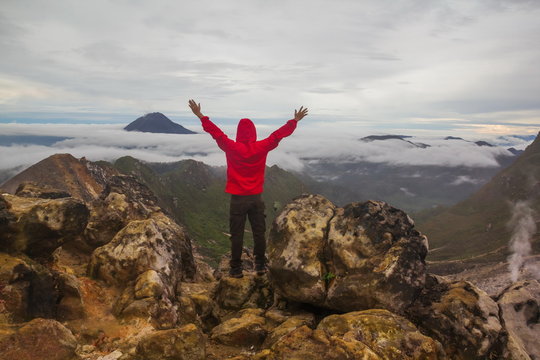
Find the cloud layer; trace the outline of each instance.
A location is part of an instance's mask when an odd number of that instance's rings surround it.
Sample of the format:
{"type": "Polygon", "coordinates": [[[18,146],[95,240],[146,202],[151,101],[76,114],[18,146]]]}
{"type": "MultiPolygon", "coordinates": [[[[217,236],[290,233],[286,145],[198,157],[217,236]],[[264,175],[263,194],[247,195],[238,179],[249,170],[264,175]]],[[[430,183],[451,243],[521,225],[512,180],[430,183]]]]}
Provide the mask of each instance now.
{"type": "MultiPolygon", "coordinates": [[[[4,170],[28,166],[54,153],[70,153],[77,157],[86,157],[91,160],[112,160],[128,155],[150,162],[168,162],[191,158],[213,165],[225,165],[225,156],[207,133],[188,135],[154,134],[124,131],[121,125],[53,124],[0,124],[0,134],[5,135],[28,135],[57,136],[69,138],[48,146],[29,144],[18,144],[11,146],[0,146],[0,170],[4,170]]],[[[269,154],[268,165],[276,164],[287,169],[301,171],[307,161],[329,160],[340,162],[355,162],[364,161],[397,165],[422,165],[488,167],[498,166],[497,157],[511,155],[503,146],[478,146],[472,142],[461,140],[445,140],[441,137],[414,137],[408,140],[429,144],[430,147],[423,149],[401,140],[391,140],[367,142],[359,140],[361,136],[348,132],[347,128],[333,127],[329,126],[323,130],[319,125],[304,126],[300,124],[293,135],[283,140],[279,147],[269,154]]],[[[507,146],[512,139],[515,148],[524,148],[530,141],[511,137],[502,139],[494,137],[488,140],[495,144],[500,142],[507,146]]],[[[272,126],[259,126],[259,139],[267,136],[275,128],[272,126]]],[[[235,130],[234,126],[222,126],[223,130],[234,138],[235,130]]],[[[460,181],[467,182],[467,178],[460,181]]]]}

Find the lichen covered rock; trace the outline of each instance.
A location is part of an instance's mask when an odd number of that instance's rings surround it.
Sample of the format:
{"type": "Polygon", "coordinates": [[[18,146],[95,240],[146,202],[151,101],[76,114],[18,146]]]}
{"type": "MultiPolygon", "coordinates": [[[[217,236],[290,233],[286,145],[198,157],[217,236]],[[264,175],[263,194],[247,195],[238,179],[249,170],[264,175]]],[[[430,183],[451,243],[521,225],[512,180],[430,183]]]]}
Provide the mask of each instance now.
{"type": "Polygon", "coordinates": [[[499,318],[499,309],[496,303],[483,291],[467,281],[447,282],[444,278],[436,276],[429,276],[426,286],[413,306],[409,310],[410,318],[428,335],[441,342],[448,356],[453,359],[477,359],[496,358],[501,355],[499,342],[502,328],[499,318]]]}
{"type": "Polygon", "coordinates": [[[446,357],[440,342],[422,334],[409,320],[386,310],[375,309],[348,313],[341,315],[332,315],[324,318],[316,328],[334,336],[338,336],[349,341],[355,339],[363,343],[382,358],[395,359],[442,359],[446,357]]]}
{"type": "Polygon", "coordinates": [[[268,246],[269,269],[273,285],[285,297],[299,302],[310,303],[316,305],[323,305],[326,297],[326,285],[324,280],[326,263],[325,258],[323,257],[326,245],[326,236],[328,225],[335,212],[335,205],[320,195],[310,195],[298,198],[287,205],[283,211],[275,220],[269,237],[268,246]]]}
{"type": "Polygon", "coordinates": [[[119,231],[131,221],[147,219],[152,214],[161,210],[157,205],[157,200],[152,192],[145,186],[140,183],[130,176],[124,176],[116,175],[107,179],[105,189],[98,198],[92,201],[91,206],[91,213],[87,227],[84,233],[84,238],[87,244],[94,248],[107,244],[115,235],[119,231]]]}
{"type": "Polygon", "coordinates": [[[402,314],[423,288],[425,280],[425,257],[427,253],[427,238],[415,230],[412,221],[405,213],[382,202],[369,201],[364,203],[353,203],[338,209],[330,201],[319,195],[307,195],[296,199],[285,207],[284,211],[276,218],[271,233],[268,246],[270,277],[276,290],[287,299],[341,311],[349,311],[381,307],[402,314]]]}
{"type": "Polygon", "coordinates": [[[264,311],[260,309],[244,309],[238,313],[238,317],[232,318],[223,322],[211,330],[211,339],[227,345],[242,346],[258,346],[263,342],[267,333],[265,327],[266,321],[263,315],[264,311]]]}
{"type": "Polygon", "coordinates": [[[56,248],[65,243],[73,240],[85,230],[89,214],[88,208],[80,201],[73,198],[48,199],[30,198],[4,194],[0,210],[4,213],[0,222],[5,222],[4,226],[7,230],[0,233],[0,244],[5,251],[16,252],[24,252],[32,256],[38,256],[45,257],[50,255],[56,248]]]}
{"type": "Polygon", "coordinates": [[[204,335],[201,330],[197,328],[194,324],[189,324],[180,328],[153,332],[143,338],[137,345],[135,358],[143,360],[202,360],[206,359],[205,345],[206,341],[204,335]]]}
{"type": "Polygon", "coordinates": [[[191,243],[184,230],[168,217],[158,213],[146,220],[132,221],[115,236],[108,244],[98,248],[93,252],[89,267],[89,275],[102,279],[110,285],[125,285],[129,282],[137,279],[140,275],[149,270],[154,270],[162,280],[168,294],[174,294],[177,283],[182,280],[192,278],[196,272],[192,254],[191,243]]]}
{"type": "Polygon", "coordinates": [[[343,338],[337,336],[333,336],[322,330],[316,329],[314,330],[304,325],[294,330],[279,340],[266,352],[262,356],[257,358],[268,360],[299,360],[303,359],[318,360],[340,360],[344,359],[361,360],[383,360],[384,358],[378,355],[362,342],[357,340],[349,333],[343,338]]]}
{"type": "Polygon", "coordinates": [[[266,309],[271,306],[273,301],[273,291],[266,276],[258,276],[252,273],[248,273],[242,278],[222,277],[218,283],[215,293],[215,300],[218,305],[224,309],[229,309],[256,308],[254,307],[266,309]]]}
{"type": "Polygon", "coordinates": [[[540,284],[535,280],[528,280],[516,283],[504,291],[499,297],[498,301],[505,327],[508,333],[510,346],[509,349],[513,354],[521,354],[525,358],[525,354],[532,359],[540,359],[540,308],[539,304],[540,300],[540,284]]]}
{"type": "MultiPolygon", "coordinates": [[[[315,318],[313,314],[305,313],[307,314],[295,315],[291,316],[282,322],[277,326],[270,331],[266,338],[262,347],[266,348],[271,346],[282,338],[298,328],[304,326],[313,327],[315,323],[315,318]]],[[[268,320],[268,316],[266,313],[265,316],[268,320]]]]}

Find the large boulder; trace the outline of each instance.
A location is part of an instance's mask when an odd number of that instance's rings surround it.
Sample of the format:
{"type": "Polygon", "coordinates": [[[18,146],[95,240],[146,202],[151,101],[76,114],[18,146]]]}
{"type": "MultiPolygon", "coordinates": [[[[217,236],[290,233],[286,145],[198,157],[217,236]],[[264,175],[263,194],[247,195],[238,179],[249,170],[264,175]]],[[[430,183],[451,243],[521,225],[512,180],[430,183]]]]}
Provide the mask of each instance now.
{"type": "Polygon", "coordinates": [[[37,359],[48,360],[70,360],[75,358],[75,351],[77,346],[77,342],[72,332],[56,320],[39,318],[31,321],[18,329],[14,329],[4,332],[0,331],[0,352],[2,359],[33,360],[37,359]]]}
{"type": "Polygon", "coordinates": [[[271,281],[277,292],[287,299],[341,311],[350,311],[380,307],[402,314],[419,294],[425,284],[425,257],[427,253],[427,238],[414,229],[414,222],[402,211],[394,208],[383,202],[370,201],[350,204],[340,209],[320,195],[305,195],[288,204],[274,222],[268,245],[269,266],[271,281]]]}
{"type": "Polygon", "coordinates": [[[13,252],[24,252],[32,256],[47,257],[58,247],[67,242],[72,241],[85,229],[88,220],[89,210],[82,202],[73,198],[46,199],[21,197],[7,194],[3,194],[0,203],[0,212],[4,213],[0,222],[6,223],[7,231],[0,232],[0,244],[3,249],[13,252]]]}
{"type": "Polygon", "coordinates": [[[339,336],[349,340],[354,339],[361,342],[382,358],[394,359],[445,359],[446,356],[440,343],[432,338],[423,335],[409,320],[385,310],[374,309],[348,313],[341,315],[332,315],[324,318],[316,328],[334,336],[339,336]]]}
{"type": "Polygon", "coordinates": [[[223,277],[219,280],[215,293],[215,301],[221,308],[229,310],[236,310],[244,308],[261,308],[265,309],[270,307],[274,300],[273,291],[266,276],[258,276],[253,273],[247,273],[243,278],[223,277]]]}
{"type": "Polygon", "coordinates": [[[539,304],[540,298],[540,285],[538,281],[534,280],[529,280],[516,283],[511,286],[500,295],[498,301],[505,327],[508,333],[509,341],[508,347],[510,352],[522,354],[525,360],[527,355],[530,359],[540,359],[540,308],[539,304]]]}
{"type": "Polygon", "coordinates": [[[106,185],[100,196],[91,203],[91,212],[89,221],[84,233],[84,237],[87,244],[94,248],[107,244],[116,234],[119,231],[131,221],[147,219],[152,214],[161,210],[157,205],[157,200],[154,194],[144,185],[131,176],[116,175],[106,179],[106,185]]]}
{"type": "Polygon", "coordinates": [[[322,330],[316,329],[314,330],[305,325],[294,330],[279,340],[268,350],[262,352],[259,357],[256,356],[253,358],[269,360],[281,360],[285,359],[292,360],[308,359],[313,360],[340,360],[344,359],[359,360],[380,360],[387,359],[380,356],[361,341],[356,340],[352,334],[348,333],[346,337],[334,336],[322,330]]]}
{"type": "MultiPolygon", "coordinates": [[[[304,326],[313,327],[315,323],[315,315],[308,313],[303,314],[295,315],[289,317],[271,330],[267,336],[263,344],[264,349],[270,347],[279,340],[298,328],[304,326]]],[[[269,323],[268,318],[269,318],[268,314],[264,314],[267,319],[267,323],[269,323]]]]}
{"type": "Polygon", "coordinates": [[[132,221],[120,231],[114,237],[108,244],[98,248],[93,252],[89,266],[90,275],[103,280],[110,285],[124,286],[149,270],[154,270],[156,274],[150,277],[154,280],[157,276],[168,296],[174,296],[176,286],[179,281],[193,278],[195,271],[195,267],[190,240],[185,231],[171,219],[161,213],[157,213],[145,220],[132,221]]]}
{"type": "Polygon", "coordinates": [[[417,300],[409,310],[409,316],[420,328],[426,334],[436,339],[442,343],[448,356],[452,359],[481,359],[498,358],[502,357],[501,341],[503,333],[499,317],[499,309],[496,302],[483,291],[467,281],[448,282],[442,277],[430,275],[425,288],[417,300]]]}
{"type": "Polygon", "coordinates": [[[135,359],[148,360],[202,360],[206,359],[205,345],[206,341],[204,335],[201,330],[197,328],[194,324],[189,324],[180,328],[157,331],[149,334],[142,338],[136,348],[136,352],[135,359]]]}
{"type": "Polygon", "coordinates": [[[264,311],[261,309],[244,309],[237,314],[237,316],[223,322],[211,330],[211,339],[227,345],[242,346],[258,346],[263,342],[267,334],[266,326],[266,320],[263,316],[264,311]]]}

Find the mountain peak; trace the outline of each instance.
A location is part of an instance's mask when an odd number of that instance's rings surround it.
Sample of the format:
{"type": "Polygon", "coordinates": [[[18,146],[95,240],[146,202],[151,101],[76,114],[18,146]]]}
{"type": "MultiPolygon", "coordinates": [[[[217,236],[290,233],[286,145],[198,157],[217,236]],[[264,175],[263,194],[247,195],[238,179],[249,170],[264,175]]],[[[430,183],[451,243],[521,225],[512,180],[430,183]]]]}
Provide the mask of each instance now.
{"type": "Polygon", "coordinates": [[[191,131],[176,123],[175,123],[163,114],[159,112],[153,112],[138,118],[134,121],[127,125],[123,130],[132,131],[158,133],[181,134],[195,134],[195,132],[191,131]]]}
{"type": "Polygon", "coordinates": [[[8,193],[14,194],[21,183],[29,181],[35,182],[43,186],[49,186],[59,190],[65,191],[75,198],[87,201],[92,201],[100,195],[104,188],[105,184],[104,179],[113,174],[117,174],[116,170],[102,167],[90,162],[84,158],[78,159],[69,154],[54,154],[27,168],[1,185],[1,190],[8,193]]]}

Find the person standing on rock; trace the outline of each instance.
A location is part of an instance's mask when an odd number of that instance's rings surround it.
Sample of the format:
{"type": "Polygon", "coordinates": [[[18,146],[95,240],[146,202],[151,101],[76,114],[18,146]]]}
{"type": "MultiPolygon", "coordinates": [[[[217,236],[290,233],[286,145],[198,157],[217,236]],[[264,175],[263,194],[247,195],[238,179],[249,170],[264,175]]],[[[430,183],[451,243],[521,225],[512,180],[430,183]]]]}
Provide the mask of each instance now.
{"type": "Polygon", "coordinates": [[[276,148],[282,139],[292,134],[297,126],[297,122],[307,115],[309,109],[301,107],[294,114],[294,118],[275,131],[268,137],[262,140],[257,140],[255,124],[249,119],[244,118],[239,121],[237,129],[236,141],[232,140],[206,116],[202,114],[200,105],[193,100],[189,100],[189,106],[194,114],[200,119],[203,129],[213,137],[220,149],[225,152],[227,164],[227,181],[225,191],[231,195],[229,219],[231,238],[231,254],[229,275],[240,279],[243,275],[241,256],[243,247],[243,239],[246,217],[250,220],[254,241],[255,269],[258,275],[264,275],[267,270],[265,262],[266,243],[265,238],[266,227],[265,218],[265,207],[262,197],[266,160],[268,152],[276,148]]]}

